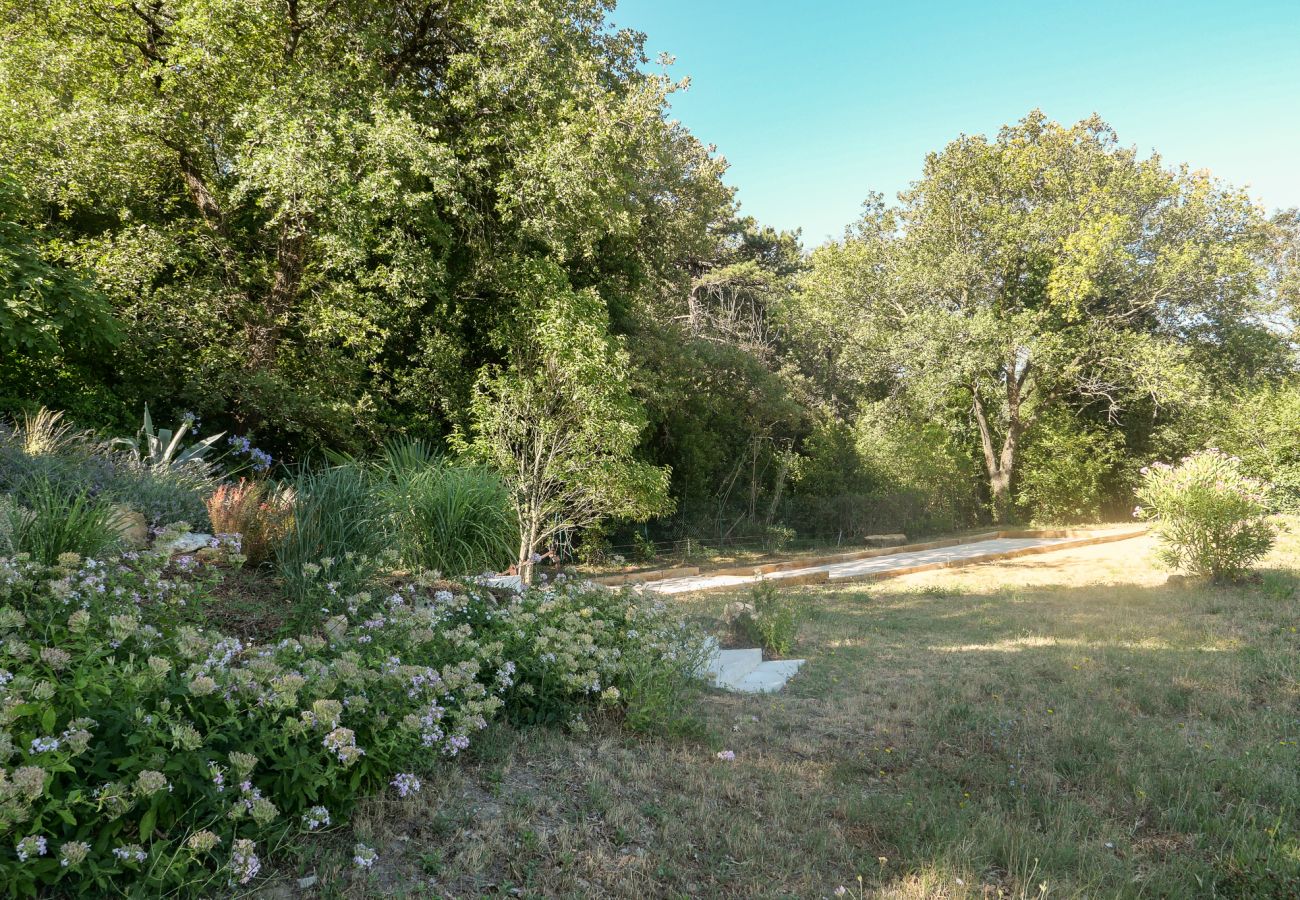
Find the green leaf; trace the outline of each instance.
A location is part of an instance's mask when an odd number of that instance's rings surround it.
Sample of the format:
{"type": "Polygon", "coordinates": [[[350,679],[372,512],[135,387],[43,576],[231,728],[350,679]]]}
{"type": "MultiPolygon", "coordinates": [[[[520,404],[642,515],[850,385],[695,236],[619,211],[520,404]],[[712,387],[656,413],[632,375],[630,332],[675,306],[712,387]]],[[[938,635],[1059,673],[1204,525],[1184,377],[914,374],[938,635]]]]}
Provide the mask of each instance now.
{"type": "Polygon", "coordinates": [[[151,806],[144,814],[141,819],[139,829],[141,842],[147,842],[150,838],[155,828],[157,817],[157,811],[156,807],[151,806]]]}

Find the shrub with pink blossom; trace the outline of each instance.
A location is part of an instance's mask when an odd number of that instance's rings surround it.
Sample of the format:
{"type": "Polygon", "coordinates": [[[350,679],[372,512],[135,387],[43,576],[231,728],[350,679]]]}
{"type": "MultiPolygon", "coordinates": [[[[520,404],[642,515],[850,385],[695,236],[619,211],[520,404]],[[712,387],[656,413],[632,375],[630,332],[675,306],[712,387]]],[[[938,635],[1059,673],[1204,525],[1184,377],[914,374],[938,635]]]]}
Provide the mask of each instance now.
{"type": "Polygon", "coordinates": [[[1142,470],[1143,480],[1138,491],[1139,506],[1134,510],[1137,517],[1151,523],[1160,544],[1158,556],[1169,567],[1194,575],[1225,581],[1239,578],[1270,549],[1276,537],[1277,527],[1269,520],[1268,485],[1245,474],[1239,460],[1215,450],[1206,450],[1183,458],[1176,466],[1158,462],[1142,470]]]}

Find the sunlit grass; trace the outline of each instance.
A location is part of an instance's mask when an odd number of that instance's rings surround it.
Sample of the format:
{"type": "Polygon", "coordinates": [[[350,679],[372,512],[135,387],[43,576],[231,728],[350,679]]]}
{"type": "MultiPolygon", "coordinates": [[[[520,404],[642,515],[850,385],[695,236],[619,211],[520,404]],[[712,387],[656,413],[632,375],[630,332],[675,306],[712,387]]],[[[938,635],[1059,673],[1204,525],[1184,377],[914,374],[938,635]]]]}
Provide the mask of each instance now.
{"type": "MultiPolygon", "coordinates": [[[[438,896],[825,897],[842,884],[852,897],[1092,897],[1293,896],[1300,890],[1300,667],[1296,587],[1300,545],[1290,534],[1267,560],[1259,583],[1233,588],[1175,587],[1149,562],[1150,540],[1129,541],[954,571],[922,573],[876,584],[805,588],[811,609],[793,652],[810,661],[783,694],[766,698],[715,694],[705,704],[712,738],[698,742],[643,740],[603,724],[586,734],[497,730],[471,766],[444,767],[415,805],[376,800],[353,823],[385,855],[380,870],[363,878],[349,873],[345,853],[330,847],[303,850],[301,870],[321,873],[325,896],[430,895],[438,896]],[[715,758],[723,748],[736,752],[734,763],[715,758]]],[[[709,623],[732,597],[710,593],[681,600],[686,614],[709,623]]]]}

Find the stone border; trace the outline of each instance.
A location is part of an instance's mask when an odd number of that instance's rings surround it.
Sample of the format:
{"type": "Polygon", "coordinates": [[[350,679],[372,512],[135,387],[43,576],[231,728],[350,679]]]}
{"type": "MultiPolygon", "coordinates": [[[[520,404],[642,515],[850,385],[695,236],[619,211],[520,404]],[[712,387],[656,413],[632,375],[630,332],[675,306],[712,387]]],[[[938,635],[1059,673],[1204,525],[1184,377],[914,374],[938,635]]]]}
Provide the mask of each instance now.
{"type": "Polygon", "coordinates": [[[825,580],[842,581],[870,580],[932,569],[965,565],[973,563],[1127,539],[1147,532],[1145,525],[1101,533],[1082,529],[1015,529],[981,532],[961,537],[940,539],[926,542],[862,550],[752,566],[737,566],[703,571],[697,566],[688,566],[588,579],[594,583],[610,586],[640,584],[682,577],[703,576],[755,576],[855,561],[891,555],[932,550],[997,539],[1053,538],[1080,538],[1069,542],[981,555],[965,559],[934,563],[860,576],[830,579],[816,578],[829,573],[812,573],[780,580],[785,584],[818,583],[825,580]]]}

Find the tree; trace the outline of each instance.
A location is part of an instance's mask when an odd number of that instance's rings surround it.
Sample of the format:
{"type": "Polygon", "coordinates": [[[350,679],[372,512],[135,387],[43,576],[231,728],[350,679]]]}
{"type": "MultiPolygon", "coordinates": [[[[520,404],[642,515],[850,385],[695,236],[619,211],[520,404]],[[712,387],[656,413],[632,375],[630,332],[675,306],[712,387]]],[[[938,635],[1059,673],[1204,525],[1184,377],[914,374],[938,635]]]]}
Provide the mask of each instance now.
{"type": "Polygon", "coordinates": [[[848,362],[865,370],[858,380],[886,379],[936,412],[963,405],[975,422],[995,518],[1010,518],[1022,442],[1046,412],[1062,404],[1100,408],[1112,415],[1138,397],[1160,403],[1190,393],[1197,379],[1196,359],[1228,352],[1242,334],[1266,335],[1261,287],[1271,238],[1267,220],[1245,195],[1200,172],[1165,167],[1158,155],[1142,159],[1096,116],[1066,128],[1035,112],[991,139],[963,136],[927,158],[922,179],[901,196],[896,210],[875,203],[843,244],[815,254],[803,301],[813,310],[831,310],[853,323],[848,362]]]}
{"type": "Polygon", "coordinates": [[[673,490],[681,524],[696,534],[706,529],[720,537],[773,524],[788,478],[793,446],[803,429],[806,410],[783,368],[785,339],[776,312],[792,288],[803,262],[797,234],[761,228],[751,218],[733,218],[714,229],[711,246],[688,262],[689,286],[667,297],[637,320],[628,341],[635,370],[635,392],[645,403],[650,421],[646,444],[647,457],[673,468],[673,490]]]}
{"type": "Polygon", "coordinates": [[[34,219],[46,224],[43,249],[91,276],[127,326],[114,370],[140,400],[159,395],[208,419],[269,428],[286,446],[354,445],[377,436],[386,422],[439,434],[461,420],[477,370],[501,358],[497,333],[509,327],[516,312],[501,273],[529,260],[550,259],[620,314],[680,281],[679,264],[709,244],[708,225],[726,215],[730,194],[719,178],[725,164],[663,113],[677,85],[664,74],[644,71],[643,37],[611,26],[603,0],[348,0],[0,0],[0,173],[30,188],[34,219]]]}
{"type": "Polygon", "coordinates": [[[541,264],[523,267],[512,278],[529,311],[513,338],[509,366],[486,368],[479,376],[471,404],[472,436],[459,438],[459,445],[500,472],[513,497],[520,533],[518,573],[530,584],[536,555],[560,532],[589,528],[608,515],[637,521],[669,510],[669,471],[634,459],[645,415],[629,392],[629,359],[617,340],[608,335],[608,312],[598,295],[590,289],[573,290],[555,265],[541,264]]]}

